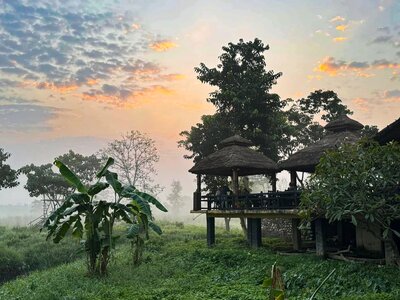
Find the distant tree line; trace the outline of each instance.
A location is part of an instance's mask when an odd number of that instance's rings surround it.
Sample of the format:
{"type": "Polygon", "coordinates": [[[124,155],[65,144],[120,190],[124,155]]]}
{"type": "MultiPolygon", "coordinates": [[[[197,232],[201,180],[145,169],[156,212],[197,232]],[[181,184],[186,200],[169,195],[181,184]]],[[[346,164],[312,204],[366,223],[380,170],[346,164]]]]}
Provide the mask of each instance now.
{"type": "MultiPolygon", "coordinates": [[[[70,150],[66,153],[55,158],[65,164],[81,179],[84,184],[91,184],[95,178],[96,172],[100,167],[110,156],[115,159],[115,163],[111,169],[116,171],[121,174],[120,180],[125,184],[132,185],[143,191],[156,195],[162,191],[162,187],[154,183],[154,178],[157,172],[155,166],[159,159],[158,152],[153,139],[138,131],[131,131],[121,137],[110,142],[106,147],[102,149],[96,154],[86,156],[70,150]]],[[[27,177],[27,181],[24,187],[29,193],[31,197],[39,198],[41,200],[48,200],[51,206],[50,210],[57,208],[70,193],[75,191],[58,172],[53,172],[53,163],[48,163],[40,165],[31,164],[15,170],[6,162],[11,154],[0,148],[0,189],[16,187],[19,183],[18,176],[22,174],[27,177]]]]}

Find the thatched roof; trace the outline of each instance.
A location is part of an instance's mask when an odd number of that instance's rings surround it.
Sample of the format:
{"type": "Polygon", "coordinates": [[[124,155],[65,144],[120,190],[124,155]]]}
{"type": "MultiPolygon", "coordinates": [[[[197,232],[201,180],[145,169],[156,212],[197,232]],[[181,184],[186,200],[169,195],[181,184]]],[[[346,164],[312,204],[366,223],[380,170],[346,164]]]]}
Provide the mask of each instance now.
{"type": "Polygon", "coordinates": [[[346,115],[341,115],[341,116],[334,120],[328,123],[324,128],[329,131],[334,132],[353,131],[357,131],[363,129],[363,125],[357,121],[350,118],[346,115]]]}
{"type": "Polygon", "coordinates": [[[236,135],[224,140],[220,143],[221,149],[211,154],[202,160],[196,163],[195,166],[190,169],[189,172],[197,174],[227,176],[232,175],[232,169],[238,169],[238,175],[242,176],[260,174],[275,173],[278,169],[277,164],[272,160],[261,153],[247,147],[253,144],[249,141],[237,135],[236,135]]]}
{"type": "Polygon", "coordinates": [[[315,167],[326,150],[337,148],[344,143],[355,143],[359,138],[357,131],[363,128],[362,124],[345,116],[342,116],[337,119],[327,124],[324,128],[328,131],[327,135],[317,142],[293,154],[286,160],[279,164],[280,169],[294,171],[313,172],[315,171],[315,167]]]}
{"type": "Polygon", "coordinates": [[[374,138],[381,144],[385,144],[391,141],[396,141],[400,142],[400,118],[395,121],[387,126],[379,132],[378,132],[374,138]]]}

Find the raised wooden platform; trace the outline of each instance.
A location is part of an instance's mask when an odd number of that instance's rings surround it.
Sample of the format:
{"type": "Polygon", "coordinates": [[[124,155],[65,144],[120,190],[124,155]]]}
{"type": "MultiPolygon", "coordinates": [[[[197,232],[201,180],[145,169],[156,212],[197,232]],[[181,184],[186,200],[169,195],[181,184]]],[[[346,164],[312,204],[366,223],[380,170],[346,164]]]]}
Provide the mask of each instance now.
{"type": "Polygon", "coordinates": [[[191,213],[203,214],[207,214],[208,217],[223,217],[238,218],[242,217],[249,218],[286,218],[288,219],[299,218],[299,209],[261,209],[241,210],[233,209],[229,210],[227,209],[221,210],[215,209],[207,210],[201,209],[203,210],[190,210],[191,213]]]}

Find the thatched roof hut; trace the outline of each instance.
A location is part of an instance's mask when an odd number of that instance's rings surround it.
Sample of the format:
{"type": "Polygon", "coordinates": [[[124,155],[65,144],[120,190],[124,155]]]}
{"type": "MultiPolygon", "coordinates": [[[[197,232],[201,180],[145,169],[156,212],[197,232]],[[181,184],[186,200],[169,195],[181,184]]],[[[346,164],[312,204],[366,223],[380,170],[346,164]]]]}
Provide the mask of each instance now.
{"type": "Polygon", "coordinates": [[[378,132],[374,138],[382,145],[390,142],[391,141],[396,141],[400,142],[400,118],[395,121],[387,126],[379,132],[378,132]]]}
{"type": "Polygon", "coordinates": [[[293,154],[286,160],[279,164],[280,168],[284,170],[294,171],[313,172],[315,171],[315,167],[326,150],[333,149],[345,143],[355,143],[359,138],[358,132],[363,128],[362,124],[352,119],[345,115],[339,116],[339,118],[328,123],[324,128],[328,131],[327,135],[317,142],[293,154]]]}
{"type": "Polygon", "coordinates": [[[275,174],[278,169],[276,162],[259,152],[248,147],[252,145],[250,141],[239,136],[235,135],[224,140],[220,143],[220,149],[195,164],[189,171],[190,172],[196,174],[227,176],[231,176],[233,170],[237,170],[238,176],[243,176],[259,174],[275,174]]]}

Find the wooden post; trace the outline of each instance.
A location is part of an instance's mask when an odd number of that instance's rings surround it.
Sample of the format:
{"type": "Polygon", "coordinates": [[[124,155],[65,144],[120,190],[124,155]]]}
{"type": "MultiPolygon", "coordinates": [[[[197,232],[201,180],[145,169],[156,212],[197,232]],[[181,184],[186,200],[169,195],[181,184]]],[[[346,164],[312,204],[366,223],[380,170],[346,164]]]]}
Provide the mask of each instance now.
{"type": "Polygon", "coordinates": [[[207,245],[210,247],[214,245],[215,245],[215,217],[209,217],[208,214],[206,218],[207,226],[207,245]]]}
{"type": "Polygon", "coordinates": [[[232,177],[233,189],[233,193],[235,197],[235,199],[237,199],[239,192],[239,188],[238,175],[238,171],[237,169],[233,169],[232,172],[232,177]]]}
{"type": "Polygon", "coordinates": [[[316,254],[318,256],[325,257],[326,255],[326,220],[324,219],[319,218],[315,220],[315,234],[316,254]]]}
{"type": "Polygon", "coordinates": [[[262,243],[261,234],[261,218],[247,218],[247,236],[248,242],[250,247],[256,248],[260,247],[262,243]]]}
{"type": "Polygon", "coordinates": [[[293,248],[295,251],[299,251],[301,248],[301,233],[298,227],[300,223],[299,219],[292,219],[292,236],[293,248]]]}
{"type": "Polygon", "coordinates": [[[201,175],[199,174],[197,174],[197,188],[195,192],[194,191],[193,200],[193,210],[196,211],[201,210],[201,175]],[[200,181],[200,185],[199,183],[200,181]]]}
{"type": "Polygon", "coordinates": [[[277,183],[276,173],[272,173],[274,174],[271,174],[270,180],[272,187],[272,191],[275,192],[277,191],[277,187],[276,183],[277,183]]]}
{"type": "Polygon", "coordinates": [[[193,200],[193,210],[196,211],[201,210],[201,174],[197,174],[197,188],[195,192],[194,191],[193,200]]]}
{"type": "Polygon", "coordinates": [[[200,193],[201,193],[201,174],[197,174],[197,189],[196,191],[200,193]]]}
{"type": "Polygon", "coordinates": [[[296,171],[290,171],[290,182],[289,187],[292,189],[297,189],[296,173],[296,171]]]}

